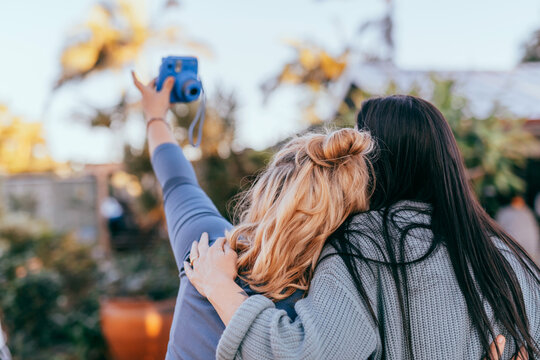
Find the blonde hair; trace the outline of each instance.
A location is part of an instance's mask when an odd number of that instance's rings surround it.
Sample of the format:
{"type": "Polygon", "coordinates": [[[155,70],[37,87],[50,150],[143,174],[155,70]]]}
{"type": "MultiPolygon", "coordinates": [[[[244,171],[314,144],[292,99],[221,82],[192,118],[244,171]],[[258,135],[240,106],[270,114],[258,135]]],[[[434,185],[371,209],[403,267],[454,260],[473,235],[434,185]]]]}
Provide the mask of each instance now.
{"type": "Polygon", "coordinates": [[[324,134],[311,134],[293,139],[280,150],[249,191],[245,193],[240,203],[241,209],[240,222],[227,236],[230,245],[238,254],[238,275],[254,290],[276,301],[290,296],[296,289],[307,290],[319,257],[326,240],[345,220],[352,213],[367,210],[370,192],[373,187],[370,183],[370,163],[366,156],[373,148],[370,133],[349,129],[343,129],[324,134]]]}

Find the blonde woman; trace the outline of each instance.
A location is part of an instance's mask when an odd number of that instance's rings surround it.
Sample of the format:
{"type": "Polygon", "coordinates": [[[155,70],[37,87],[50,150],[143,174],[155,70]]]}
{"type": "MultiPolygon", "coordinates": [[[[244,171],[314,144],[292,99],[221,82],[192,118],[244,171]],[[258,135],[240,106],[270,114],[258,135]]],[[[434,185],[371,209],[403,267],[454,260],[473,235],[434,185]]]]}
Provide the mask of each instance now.
{"type": "MultiPolygon", "coordinates": [[[[245,198],[245,212],[240,223],[234,228],[220,214],[198,184],[192,166],[185,158],[164,118],[169,106],[169,93],[175,79],[167,79],[161,92],[154,90],[154,82],[145,87],[134,77],[134,82],[143,95],[142,101],[148,128],[148,143],[155,173],[163,189],[164,204],[171,244],[179,269],[181,279],[167,355],[167,359],[209,359],[215,357],[215,349],[225,326],[213,307],[187,280],[184,269],[189,258],[191,245],[205,232],[206,246],[229,231],[231,243],[242,255],[239,263],[242,269],[241,291],[248,294],[262,293],[274,300],[277,307],[287,312],[289,316],[295,318],[294,304],[308,288],[316,263],[327,237],[335,231],[350,214],[367,209],[370,188],[368,155],[373,147],[369,133],[346,129],[326,134],[315,134],[294,139],[275,155],[270,165],[260,176],[255,185],[245,198]],[[250,233],[249,239],[242,237],[242,233],[250,233]],[[351,187],[358,191],[350,192],[351,187]]],[[[190,261],[197,261],[193,253],[190,261]]],[[[218,280],[222,274],[214,274],[218,280]]],[[[224,246],[221,239],[218,245],[224,246]]]]}
{"type": "MultiPolygon", "coordinates": [[[[201,288],[202,296],[185,277],[191,273],[191,264],[203,270],[207,264],[215,259],[217,267],[222,265],[229,270],[205,275],[217,285],[236,278],[237,269],[241,277],[233,294],[219,300],[237,307],[248,295],[262,294],[271,299],[274,305],[292,319],[298,317],[293,306],[309,288],[320,254],[327,239],[351,214],[366,210],[371,189],[369,157],[373,144],[369,134],[351,129],[344,129],[325,134],[314,134],[294,139],[275,155],[272,161],[243,200],[243,212],[239,224],[234,228],[219,213],[197,183],[193,169],[184,156],[164,118],[169,106],[169,94],[175,80],[169,77],[160,93],[154,89],[154,83],[144,86],[134,77],[134,83],[143,95],[142,101],[148,129],[148,141],[154,169],[163,190],[164,204],[172,247],[180,272],[181,281],[170,336],[167,359],[213,359],[219,339],[232,314],[216,306],[219,316],[204,295],[209,295],[201,288]],[[227,244],[222,236],[229,230],[227,244]],[[203,232],[202,242],[196,242],[203,232]]],[[[339,308],[340,294],[336,293],[336,301],[339,308]]],[[[296,354],[283,354],[293,358],[296,354]]]]}

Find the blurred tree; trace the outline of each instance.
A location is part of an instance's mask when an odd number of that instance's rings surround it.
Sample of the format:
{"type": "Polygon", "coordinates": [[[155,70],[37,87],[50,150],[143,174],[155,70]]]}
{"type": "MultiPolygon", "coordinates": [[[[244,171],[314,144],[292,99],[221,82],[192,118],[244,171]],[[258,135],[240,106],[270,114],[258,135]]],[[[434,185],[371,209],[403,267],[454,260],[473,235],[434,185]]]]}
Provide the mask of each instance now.
{"type": "Polygon", "coordinates": [[[0,172],[11,174],[53,171],[65,166],[54,161],[49,155],[45,139],[43,137],[42,122],[25,122],[19,117],[12,114],[5,105],[0,104],[0,172]]]}
{"type": "Polygon", "coordinates": [[[285,64],[277,76],[266,81],[262,86],[262,90],[266,100],[278,88],[285,85],[293,85],[308,91],[310,95],[307,102],[303,106],[303,114],[305,119],[310,124],[316,124],[322,122],[317,112],[317,105],[321,99],[329,96],[329,91],[328,87],[334,82],[338,80],[343,73],[349,59],[349,50],[345,49],[342,53],[336,56],[331,55],[320,47],[309,43],[305,44],[300,42],[290,42],[294,52],[293,60],[285,64]]]}
{"type": "Polygon", "coordinates": [[[62,236],[54,233],[44,224],[21,213],[14,213],[0,217],[0,307],[3,313],[2,322],[8,332],[8,344],[15,359],[103,359],[105,355],[105,346],[99,326],[99,294],[97,264],[92,257],[90,248],[79,243],[70,235],[62,236]]]}
{"type": "Polygon", "coordinates": [[[384,4],[384,10],[382,16],[368,20],[360,24],[356,33],[356,37],[350,43],[345,45],[343,50],[336,55],[331,55],[322,47],[308,42],[294,41],[289,43],[294,51],[293,59],[285,64],[275,77],[271,78],[262,85],[262,90],[266,100],[276,90],[281,86],[294,85],[308,91],[308,99],[302,104],[303,116],[308,124],[315,125],[323,121],[318,110],[319,104],[332,97],[331,85],[338,81],[351,61],[378,62],[384,62],[393,63],[394,59],[395,47],[393,29],[394,27],[394,0],[382,0],[384,4]]]}
{"type": "MultiPolygon", "coordinates": [[[[362,61],[371,62],[388,62],[393,63],[395,54],[394,27],[394,0],[380,0],[381,3],[384,3],[384,8],[381,16],[362,22],[357,29],[356,38],[352,42],[345,47],[357,55],[361,55],[362,61]],[[365,40],[371,40],[371,44],[367,44],[365,40]]],[[[334,0],[315,0],[318,2],[336,1],[334,0]]]]}
{"type": "Polygon", "coordinates": [[[135,1],[119,0],[115,2],[105,2],[95,5],[90,11],[86,23],[80,25],[76,34],[71,40],[71,44],[66,47],[61,56],[62,73],[55,87],[59,87],[68,81],[82,78],[93,72],[109,68],[117,69],[134,60],[140,53],[143,46],[151,35],[144,5],[142,1],[135,1]]]}
{"type": "Polygon", "coordinates": [[[182,35],[181,29],[177,26],[158,27],[152,24],[148,18],[147,0],[108,0],[96,4],[90,11],[86,21],[78,26],[68,42],[61,55],[60,61],[62,72],[56,83],[55,88],[59,88],[66,83],[75,80],[83,80],[86,76],[105,70],[119,70],[136,60],[140,57],[149,41],[160,41],[170,43],[180,43],[202,54],[210,54],[208,48],[201,43],[186,39],[182,35]]]}
{"type": "Polygon", "coordinates": [[[456,94],[454,90],[456,84],[450,80],[442,80],[434,79],[434,88],[431,100],[441,111],[449,123],[454,133],[476,192],[486,209],[493,215],[499,207],[497,195],[507,196],[515,192],[520,193],[525,192],[526,184],[518,175],[518,169],[523,169],[526,165],[527,156],[531,149],[538,146],[538,140],[529,132],[525,130],[524,126],[526,119],[519,119],[512,116],[504,109],[495,104],[487,116],[480,117],[474,116],[470,110],[468,100],[456,94]]]}
{"type": "Polygon", "coordinates": [[[178,270],[174,258],[171,254],[169,242],[161,238],[159,241],[155,241],[150,246],[146,246],[142,251],[125,251],[117,252],[110,262],[106,264],[102,272],[103,276],[102,281],[102,291],[101,295],[105,298],[119,298],[127,297],[154,300],[160,300],[173,298],[178,293],[178,270]]]}
{"type": "Polygon", "coordinates": [[[267,96],[279,86],[285,84],[289,84],[306,86],[315,91],[319,90],[339,78],[343,72],[347,63],[348,50],[335,57],[331,56],[328,52],[317,46],[312,44],[304,44],[300,42],[289,42],[295,53],[294,59],[284,65],[277,77],[270,79],[267,83],[263,84],[263,92],[267,96]]]}
{"type": "Polygon", "coordinates": [[[375,39],[372,46],[367,47],[361,46],[355,46],[355,52],[362,55],[365,61],[370,62],[388,62],[393,63],[395,54],[394,29],[394,0],[382,0],[385,4],[385,9],[381,17],[369,20],[361,24],[357,33],[357,41],[361,42],[364,37],[371,37],[375,39]]]}
{"type": "Polygon", "coordinates": [[[533,32],[533,33],[524,45],[524,52],[523,56],[521,60],[522,63],[536,62],[540,62],[540,29],[533,32]]]}

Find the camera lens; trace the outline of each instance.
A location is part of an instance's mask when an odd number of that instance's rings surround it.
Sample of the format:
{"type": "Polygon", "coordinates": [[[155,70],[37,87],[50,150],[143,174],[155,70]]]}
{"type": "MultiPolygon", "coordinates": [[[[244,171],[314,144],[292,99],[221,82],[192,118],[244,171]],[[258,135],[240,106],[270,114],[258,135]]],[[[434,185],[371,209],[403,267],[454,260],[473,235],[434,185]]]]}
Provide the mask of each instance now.
{"type": "Polygon", "coordinates": [[[183,86],[183,93],[187,101],[193,101],[197,99],[200,94],[201,88],[200,89],[200,84],[197,80],[190,79],[185,82],[183,86]]]}

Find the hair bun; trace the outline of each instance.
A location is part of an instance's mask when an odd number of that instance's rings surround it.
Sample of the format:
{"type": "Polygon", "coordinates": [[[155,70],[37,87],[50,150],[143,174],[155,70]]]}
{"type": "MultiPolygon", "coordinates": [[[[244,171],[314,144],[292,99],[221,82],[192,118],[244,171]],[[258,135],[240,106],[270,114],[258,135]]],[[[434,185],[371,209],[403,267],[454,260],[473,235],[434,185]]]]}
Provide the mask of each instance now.
{"type": "Polygon", "coordinates": [[[330,132],[330,133],[313,137],[307,144],[306,149],[307,155],[317,164],[321,166],[330,167],[339,165],[347,161],[353,156],[367,153],[371,150],[372,146],[371,136],[368,132],[355,130],[355,129],[346,128],[330,132]]]}

